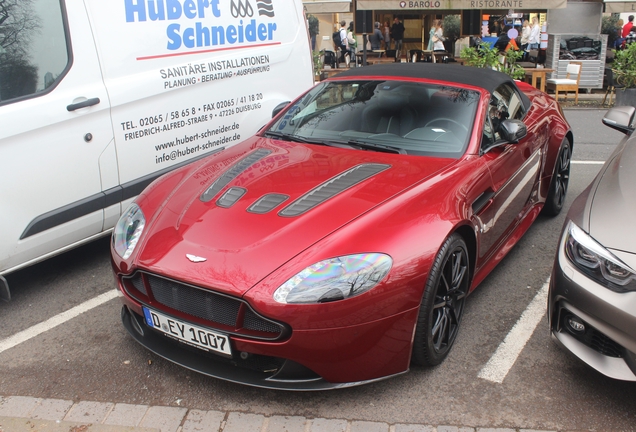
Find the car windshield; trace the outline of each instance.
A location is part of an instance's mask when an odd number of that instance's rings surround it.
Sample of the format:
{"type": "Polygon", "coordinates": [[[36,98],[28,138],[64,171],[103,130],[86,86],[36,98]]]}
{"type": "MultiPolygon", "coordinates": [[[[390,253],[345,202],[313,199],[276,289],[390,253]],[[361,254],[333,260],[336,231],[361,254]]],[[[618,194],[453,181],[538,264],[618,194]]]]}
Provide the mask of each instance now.
{"type": "Polygon", "coordinates": [[[286,111],[282,117],[264,132],[265,136],[311,143],[415,155],[459,158],[466,151],[479,99],[479,92],[453,87],[406,81],[371,80],[367,81],[338,81],[322,83],[313,88],[286,111]]]}

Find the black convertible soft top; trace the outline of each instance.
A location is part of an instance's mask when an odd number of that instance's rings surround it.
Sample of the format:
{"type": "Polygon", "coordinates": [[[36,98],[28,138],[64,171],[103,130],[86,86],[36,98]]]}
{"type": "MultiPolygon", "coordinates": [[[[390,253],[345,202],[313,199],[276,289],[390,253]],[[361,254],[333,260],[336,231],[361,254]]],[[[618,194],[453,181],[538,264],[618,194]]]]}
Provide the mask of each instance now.
{"type": "MultiPolygon", "coordinates": [[[[497,87],[504,83],[509,83],[516,88],[514,80],[507,75],[503,73],[489,69],[466,66],[434,63],[419,62],[417,63],[396,63],[380,64],[359,68],[351,68],[338,74],[333,78],[378,77],[399,77],[429,79],[473,86],[483,88],[492,94],[497,87]]],[[[518,92],[527,110],[532,102],[523,92],[518,92]]]]}

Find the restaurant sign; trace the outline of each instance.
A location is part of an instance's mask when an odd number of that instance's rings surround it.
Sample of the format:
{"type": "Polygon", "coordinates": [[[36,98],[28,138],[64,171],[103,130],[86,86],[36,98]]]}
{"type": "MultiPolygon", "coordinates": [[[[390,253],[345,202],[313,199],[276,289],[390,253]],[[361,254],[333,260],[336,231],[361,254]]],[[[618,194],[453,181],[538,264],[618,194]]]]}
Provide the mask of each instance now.
{"type": "Polygon", "coordinates": [[[559,9],[567,7],[567,0],[357,0],[357,10],[458,10],[481,9],[534,10],[559,9]]]}
{"type": "Polygon", "coordinates": [[[636,12],[636,1],[615,1],[605,0],[605,13],[621,13],[636,12]]]}

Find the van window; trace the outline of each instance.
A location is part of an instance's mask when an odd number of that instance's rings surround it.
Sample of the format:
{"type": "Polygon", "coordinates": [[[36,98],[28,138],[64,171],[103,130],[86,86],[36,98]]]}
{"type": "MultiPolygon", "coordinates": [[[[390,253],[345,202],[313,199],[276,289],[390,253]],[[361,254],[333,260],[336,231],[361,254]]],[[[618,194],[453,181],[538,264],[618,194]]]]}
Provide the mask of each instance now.
{"type": "Polygon", "coordinates": [[[5,0],[1,2],[3,7],[0,23],[0,103],[45,91],[60,79],[69,61],[65,31],[60,0],[5,0]]]}

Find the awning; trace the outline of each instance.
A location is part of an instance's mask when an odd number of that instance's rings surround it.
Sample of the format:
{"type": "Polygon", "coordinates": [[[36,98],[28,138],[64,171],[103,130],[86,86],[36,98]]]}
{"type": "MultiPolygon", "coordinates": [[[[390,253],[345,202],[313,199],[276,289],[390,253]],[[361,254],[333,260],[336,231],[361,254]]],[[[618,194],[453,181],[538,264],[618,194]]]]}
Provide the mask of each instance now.
{"type": "Polygon", "coordinates": [[[605,0],[605,13],[611,13],[636,12],[636,1],[614,0],[605,0]]]}
{"type": "Polygon", "coordinates": [[[567,0],[410,0],[357,0],[357,10],[360,10],[452,10],[489,9],[524,10],[535,10],[558,9],[566,8],[567,4],[567,0]]]}
{"type": "Polygon", "coordinates": [[[351,0],[303,0],[303,5],[305,6],[307,13],[311,14],[328,13],[346,13],[351,12],[351,0]]]}

